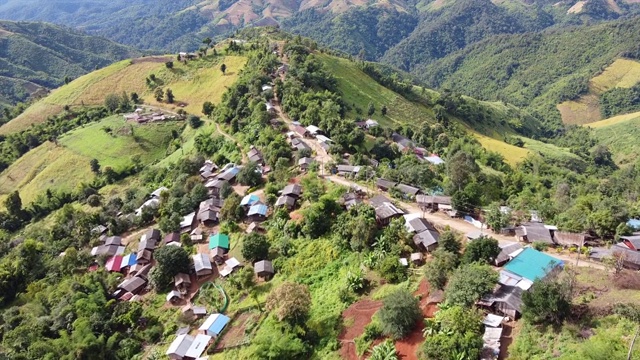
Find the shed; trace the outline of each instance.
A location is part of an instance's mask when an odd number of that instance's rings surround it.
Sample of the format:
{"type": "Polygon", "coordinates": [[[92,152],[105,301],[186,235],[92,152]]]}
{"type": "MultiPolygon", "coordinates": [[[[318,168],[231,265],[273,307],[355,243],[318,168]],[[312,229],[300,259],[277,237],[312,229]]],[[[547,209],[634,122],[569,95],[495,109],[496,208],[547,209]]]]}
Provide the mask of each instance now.
{"type": "Polygon", "coordinates": [[[242,266],[242,264],[234,257],[231,258],[226,260],[224,268],[220,271],[220,276],[225,277],[232,273],[235,269],[242,266]]]}
{"type": "Polygon", "coordinates": [[[490,313],[485,316],[482,323],[487,326],[494,327],[498,327],[502,325],[502,322],[506,320],[506,318],[505,317],[493,314],[490,313]]]}
{"type": "Polygon", "coordinates": [[[302,192],[302,188],[300,185],[296,184],[290,184],[286,186],[285,186],[281,193],[282,196],[291,196],[296,198],[300,196],[302,192]]]}
{"type": "Polygon", "coordinates": [[[211,235],[210,234],[209,241],[209,250],[219,247],[224,249],[229,250],[230,246],[230,243],[229,236],[225,234],[219,233],[211,235]]]}
{"type": "Polygon", "coordinates": [[[481,360],[493,360],[498,359],[500,353],[500,349],[501,345],[500,342],[502,335],[503,328],[485,327],[485,331],[483,335],[483,347],[481,356],[481,360]]]}
{"type": "Polygon", "coordinates": [[[533,282],[537,279],[541,279],[543,278],[557,267],[563,267],[563,261],[531,248],[525,248],[522,252],[504,266],[504,269],[510,272],[520,276],[533,282]]]}
{"type": "Polygon", "coordinates": [[[175,290],[172,290],[167,294],[166,299],[167,302],[171,302],[173,303],[182,299],[182,295],[179,291],[175,290]]]}
{"type": "Polygon", "coordinates": [[[210,255],[216,264],[221,265],[225,260],[225,256],[227,252],[227,250],[220,247],[215,247],[214,249],[210,250],[210,255]]]}
{"type": "Polygon", "coordinates": [[[411,261],[412,262],[417,265],[421,265],[424,261],[424,256],[422,253],[418,252],[416,253],[412,253],[410,257],[411,261]]]}
{"type": "Polygon", "coordinates": [[[211,314],[199,328],[199,332],[205,335],[214,336],[218,336],[222,332],[226,325],[230,322],[230,318],[224,315],[220,314],[211,314]]]}
{"type": "Polygon", "coordinates": [[[191,280],[189,274],[181,273],[180,273],[175,276],[174,277],[174,284],[176,288],[182,291],[186,291],[189,287],[191,284],[191,280]]]}
{"type": "Polygon", "coordinates": [[[213,268],[211,262],[209,258],[206,254],[199,253],[193,256],[194,267],[197,277],[207,276],[213,274],[213,268]]]}
{"type": "Polygon", "coordinates": [[[254,162],[263,166],[264,162],[262,154],[257,148],[253,147],[247,154],[247,157],[250,162],[254,162]]]}
{"type": "Polygon", "coordinates": [[[248,234],[255,232],[263,232],[264,230],[260,224],[256,222],[253,222],[248,225],[246,230],[244,231],[248,234]]]}
{"type": "Polygon", "coordinates": [[[259,261],[254,264],[254,271],[258,277],[267,279],[271,277],[274,273],[274,270],[272,262],[268,260],[261,260],[263,261],[259,261]]]}
{"type": "Polygon", "coordinates": [[[522,303],[522,295],[523,291],[520,287],[512,286],[498,285],[491,294],[486,295],[477,303],[479,305],[490,308],[491,310],[500,314],[503,314],[514,320],[518,318],[521,313],[522,303]]]}
{"type": "Polygon", "coordinates": [[[187,334],[177,336],[174,340],[170,345],[166,353],[169,358],[173,360],[182,360],[186,355],[188,350],[191,346],[195,339],[191,336],[187,334]]]}
{"type": "Polygon", "coordinates": [[[198,334],[187,351],[185,357],[189,359],[199,359],[208,347],[211,341],[212,337],[208,335],[198,334]]]}

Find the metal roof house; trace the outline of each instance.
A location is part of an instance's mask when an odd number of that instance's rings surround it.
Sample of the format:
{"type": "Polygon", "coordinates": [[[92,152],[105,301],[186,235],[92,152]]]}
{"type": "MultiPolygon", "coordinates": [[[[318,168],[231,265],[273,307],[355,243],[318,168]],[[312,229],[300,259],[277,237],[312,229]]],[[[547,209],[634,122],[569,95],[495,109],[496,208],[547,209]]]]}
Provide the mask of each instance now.
{"type": "Polygon", "coordinates": [[[211,341],[212,337],[208,335],[198,334],[185,354],[185,358],[192,359],[200,359],[201,356],[205,351],[208,347],[211,341]]]}
{"type": "Polygon", "coordinates": [[[268,208],[267,205],[260,203],[256,203],[250,207],[248,212],[247,215],[250,220],[254,222],[257,221],[261,221],[265,220],[268,212],[268,208]]]}
{"type": "Polygon", "coordinates": [[[563,261],[553,257],[529,247],[520,252],[516,257],[505,265],[504,269],[508,271],[532,282],[538,279],[544,278],[547,274],[564,265],[563,261]]]}
{"type": "Polygon", "coordinates": [[[240,204],[242,206],[250,206],[254,204],[255,203],[260,201],[260,199],[257,195],[253,194],[250,194],[243,197],[240,204]]]}
{"type": "Polygon", "coordinates": [[[219,247],[224,249],[229,250],[230,246],[230,243],[229,236],[225,234],[219,233],[211,235],[210,234],[209,241],[209,250],[219,247]]]}
{"type": "Polygon", "coordinates": [[[195,339],[191,336],[187,334],[177,336],[174,340],[170,345],[166,353],[169,358],[173,360],[182,360],[186,355],[188,350],[192,344],[195,339]]]}
{"type": "Polygon", "coordinates": [[[198,253],[200,254],[193,255],[194,268],[197,276],[199,277],[211,275],[213,272],[213,268],[211,262],[209,258],[206,254],[198,253]]]}
{"type": "Polygon", "coordinates": [[[297,199],[294,197],[286,195],[281,195],[277,200],[274,206],[276,207],[280,207],[284,206],[288,208],[286,209],[292,210],[295,206],[297,199]]]}
{"type": "Polygon", "coordinates": [[[230,318],[224,315],[220,314],[211,314],[198,329],[202,334],[212,336],[218,336],[222,332],[226,325],[230,322],[230,318]]]}
{"type": "Polygon", "coordinates": [[[286,196],[291,196],[296,197],[296,198],[300,196],[302,192],[302,188],[300,185],[296,184],[292,184],[285,186],[283,190],[281,191],[281,195],[286,196]]]}
{"type": "Polygon", "coordinates": [[[549,244],[554,244],[551,232],[544,224],[536,222],[531,222],[520,225],[522,226],[516,229],[516,236],[521,240],[526,241],[531,243],[536,242],[541,242],[549,244]]]}
{"type": "Polygon", "coordinates": [[[258,277],[267,279],[271,277],[274,273],[274,270],[272,262],[268,260],[261,260],[263,261],[259,261],[254,264],[254,271],[255,273],[258,277]]]}

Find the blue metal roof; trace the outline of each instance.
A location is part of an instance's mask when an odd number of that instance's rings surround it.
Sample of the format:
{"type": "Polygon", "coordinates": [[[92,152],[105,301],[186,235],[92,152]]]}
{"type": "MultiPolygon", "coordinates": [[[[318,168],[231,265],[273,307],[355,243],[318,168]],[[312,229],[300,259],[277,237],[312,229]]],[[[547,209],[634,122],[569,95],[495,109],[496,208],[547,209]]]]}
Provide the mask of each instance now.
{"type": "Polygon", "coordinates": [[[250,205],[252,205],[260,200],[258,196],[253,194],[249,195],[247,195],[243,198],[241,202],[241,206],[250,205]]]}
{"type": "Polygon", "coordinates": [[[209,328],[208,330],[210,333],[214,333],[215,335],[219,335],[226,325],[230,322],[230,318],[224,315],[220,314],[219,314],[215,321],[213,323],[209,328]]]}
{"type": "Polygon", "coordinates": [[[563,261],[531,248],[526,248],[512,260],[504,266],[504,269],[531,281],[544,278],[551,270],[558,266],[563,266],[563,261]]]}
{"type": "Polygon", "coordinates": [[[258,204],[251,206],[248,213],[248,216],[256,215],[258,214],[264,216],[268,215],[267,214],[268,208],[266,205],[262,204],[258,204]]]}

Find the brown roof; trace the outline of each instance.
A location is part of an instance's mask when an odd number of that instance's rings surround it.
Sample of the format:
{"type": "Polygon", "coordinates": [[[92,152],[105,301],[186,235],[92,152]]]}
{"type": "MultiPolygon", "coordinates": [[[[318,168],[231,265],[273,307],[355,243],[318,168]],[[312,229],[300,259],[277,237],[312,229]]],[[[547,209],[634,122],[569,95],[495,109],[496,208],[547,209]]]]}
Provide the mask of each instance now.
{"type": "Polygon", "coordinates": [[[376,186],[386,188],[392,188],[398,183],[396,182],[395,182],[381,178],[379,178],[376,182],[376,186]]]}
{"type": "Polygon", "coordinates": [[[177,242],[179,243],[181,241],[179,233],[170,233],[165,236],[163,241],[164,243],[165,244],[173,242],[177,242]]]}
{"type": "Polygon", "coordinates": [[[542,242],[550,244],[553,244],[553,240],[550,232],[542,223],[538,223],[532,222],[534,223],[526,223],[521,226],[525,231],[527,237],[527,241],[532,243],[535,242],[542,242]]]}
{"type": "Polygon", "coordinates": [[[292,128],[292,130],[302,136],[309,134],[309,131],[305,128],[303,127],[298,125],[294,125],[292,128]]]}
{"type": "Polygon", "coordinates": [[[184,273],[179,273],[174,277],[174,281],[176,286],[183,284],[191,284],[191,280],[189,275],[184,273]]]}
{"type": "Polygon", "coordinates": [[[419,204],[434,204],[451,205],[451,197],[449,196],[427,195],[416,195],[416,202],[419,204]]]}
{"type": "Polygon", "coordinates": [[[583,246],[587,238],[587,234],[573,233],[556,231],[554,234],[554,239],[557,244],[564,245],[568,245],[583,246]]]}

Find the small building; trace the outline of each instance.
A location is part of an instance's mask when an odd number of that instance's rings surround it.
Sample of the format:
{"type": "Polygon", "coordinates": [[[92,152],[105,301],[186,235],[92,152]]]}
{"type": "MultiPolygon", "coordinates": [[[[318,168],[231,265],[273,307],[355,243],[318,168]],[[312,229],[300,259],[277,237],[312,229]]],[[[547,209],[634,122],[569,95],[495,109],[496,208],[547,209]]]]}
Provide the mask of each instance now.
{"type": "Polygon", "coordinates": [[[298,165],[301,171],[307,171],[311,165],[314,161],[312,158],[306,157],[304,157],[298,160],[298,165]]]}
{"type": "Polygon", "coordinates": [[[209,193],[213,196],[219,196],[221,188],[225,185],[223,184],[228,184],[228,181],[216,179],[206,182],[205,186],[209,191],[209,193]]]}
{"type": "Polygon", "coordinates": [[[172,360],[182,360],[186,356],[187,352],[191,346],[195,339],[191,336],[187,334],[178,335],[170,345],[166,353],[167,356],[172,360]]]}
{"type": "Polygon", "coordinates": [[[122,260],[121,266],[121,270],[126,267],[130,267],[129,268],[137,264],[137,256],[135,253],[131,253],[129,254],[124,256],[122,260]]]}
{"type": "Polygon", "coordinates": [[[209,249],[211,250],[217,247],[223,248],[224,249],[228,251],[230,248],[230,243],[229,236],[225,234],[219,233],[215,234],[210,235],[209,240],[209,249]]]}
{"type": "Polygon", "coordinates": [[[273,275],[274,274],[274,270],[272,262],[268,260],[261,260],[263,261],[259,261],[254,264],[254,271],[257,276],[266,280],[270,279],[273,275]]]}
{"type": "Polygon", "coordinates": [[[256,203],[260,201],[260,199],[257,195],[253,194],[251,194],[243,197],[240,204],[242,206],[249,207],[256,203]]]}
{"type": "Polygon", "coordinates": [[[156,242],[156,244],[159,240],[160,242],[161,236],[160,230],[156,229],[148,229],[143,235],[141,239],[144,240],[152,240],[156,242]]]}
{"type": "Polygon", "coordinates": [[[163,245],[170,245],[168,244],[176,243],[181,244],[181,238],[180,233],[174,232],[166,235],[163,240],[163,245]]]}
{"type": "Polygon", "coordinates": [[[397,218],[403,215],[405,213],[400,209],[393,204],[389,202],[381,205],[375,208],[376,218],[379,225],[386,225],[390,223],[392,219],[397,218]]]}
{"type": "Polygon", "coordinates": [[[291,130],[301,137],[310,137],[310,135],[309,131],[305,128],[299,125],[293,125],[291,128],[291,130]]]}
{"type": "Polygon", "coordinates": [[[138,276],[133,277],[125,280],[118,285],[117,288],[129,293],[136,294],[140,292],[147,284],[147,280],[143,278],[138,276]]]}
{"type": "Polygon", "coordinates": [[[338,175],[348,177],[352,176],[356,176],[359,172],[361,168],[360,166],[342,165],[337,165],[337,169],[336,170],[338,175]]]}
{"type": "Polygon", "coordinates": [[[192,304],[188,304],[184,306],[183,306],[181,310],[184,315],[199,318],[206,316],[207,312],[205,307],[203,306],[193,306],[192,304]]]}
{"type": "Polygon", "coordinates": [[[180,223],[180,229],[181,233],[185,233],[190,232],[195,225],[196,218],[196,214],[197,213],[193,212],[191,214],[185,215],[180,223]]]}
{"type": "Polygon", "coordinates": [[[422,253],[418,252],[416,253],[412,253],[410,257],[411,262],[418,266],[423,264],[424,262],[424,256],[422,253]]]}
{"type": "Polygon", "coordinates": [[[224,315],[220,314],[213,314],[208,317],[198,329],[200,333],[206,335],[216,337],[223,331],[226,326],[230,321],[230,318],[224,315]]]}
{"type": "Polygon", "coordinates": [[[291,140],[291,144],[294,149],[298,151],[305,150],[311,150],[310,146],[304,141],[298,138],[294,138],[291,140]]]}
{"type": "Polygon", "coordinates": [[[483,296],[478,305],[489,309],[494,312],[507,316],[513,320],[515,320],[520,317],[522,305],[522,295],[523,291],[520,287],[512,286],[498,285],[493,293],[483,296]]]}
{"type": "Polygon", "coordinates": [[[218,174],[217,180],[226,181],[232,184],[235,180],[236,176],[240,170],[240,167],[234,166],[224,171],[219,175],[218,174]]]}
{"type": "Polygon", "coordinates": [[[197,218],[198,222],[204,226],[209,227],[214,226],[216,222],[217,223],[219,218],[218,217],[219,213],[214,210],[210,209],[203,209],[198,211],[197,218]]]}
{"type": "Polygon", "coordinates": [[[264,228],[258,223],[257,222],[253,222],[248,225],[246,230],[244,231],[248,234],[255,232],[259,233],[263,233],[264,232],[264,228]]]}
{"type": "Polygon", "coordinates": [[[139,250],[137,254],[136,255],[137,259],[136,260],[138,265],[146,265],[150,263],[152,259],[152,252],[148,250],[142,249],[144,250],[139,250]]]}
{"type": "Polygon", "coordinates": [[[189,275],[190,274],[180,273],[174,277],[174,284],[177,289],[182,293],[186,293],[188,290],[191,284],[191,279],[189,275]]]}
{"type": "Polygon", "coordinates": [[[141,240],[138,245],[138,251],[146,250],[153,251],[155,250],[156,246],[156,240],[147,238],[143,235],[142,239],[141,240]]]}
{"type": "Polygon", "coordinates": [[[624,267],[628,269],[635,270],[640,270],[640,252],[633,250],[629,249],[624,243],[618,243],[620,244],[613,245],[610,250],[610,255],[621,260],[624,267]]]}
{"type": "Polygon", "coordinates": [[[247,155],[249,162],[254,162],[261,165],[264,165],[264,162],[262,153],[256,148],[252,146],[251,147],[251,148],[247,155]]]}
{"type": "Polygon", "coordinates": [[[119,236],[109,236],[111,237],[107,237],[104,242],[104,245],[109,246],[121,246],[122,244],[122,238],[119,236]]]}
{"type": "Polygon", "coordinates": [[[197,277],[201,277],[208,276],[213,274],[213,268],[210,260],[207,255],[202,253],[197,254],[193,256],[194,267],[197,277]]]}
{"type": "Polygon", "coordinates": [[[393,142],[397,145],[398,149],[403,152],[408,151],[414,147],[415,147],[415,145],[412,141],[405,137],[397,133],[393,133],[391,138],[393,142]]]}
{"type": "Polygon", "coordinates": [[[214,262],[218,265],[222,265],[224,262],[226,257],[227,251],[227,250],[220,247],[214,247],[216,248],[210,250],[210,255],[214,262]]]}
{"type": "Polygon", "coordinates": [[[447,196],[429,195],[416,194],[416,201],[418,205],[424,212],[429,210],[433,211],[442,210],[451,210],[451,197],[447,196]]]}
{"type": "Polygon", "coordinates": [[[397,183],[392,181],[381,178],[378,178],[376,182],[376,187],[381,190],[383,191],[387,191],[390,189],[395,187],[397,183]]]}
{"type": "Polygon", "coordinates": [[[427,161],[434,165],[440,165],[445,163],[445,161],[437,155],[433,154],[431,154],[431,155],[424,158],[427,161]]]}
{"type": "Polygon", "coordinates": [[[109,256],[120,255],[124,254],[125,248],[126,250],[125,246],[117,245],[103,245],[96,247],[92,248],[91,253],[91,255],[96,256],[104,255],[109,256]]]}
{"type": "Polygon", "coordinates": [[[306,129],[311,136],[315,136],[321,134],[322,134],[322,130],[316,126],[314,125],[310,125],[306,127],[306,129]]]}
{"type": "Polygon", "coordinates": [[[167,302],[170,302],[174,304],[181,300],[182,300],[182,295],[179,291],[175,290],[172,290],[167,294],[166,299],[167,302]]]}
{"type": "Polygon", "coordinates": [[[520,243],[512,243],[510,244],[500,245],[501,251],[498,255],[494,261],[494,266],[502,266],[516,256],[522,251],[523,247],[520,243]]]}
{"type": "Polygon", "coordinates": [[[211,342],[212,336],[202,334],[198,334],[185,354],[185,358],[190,359],[200,359],[202,354],[204,353],[209,346],[211,342]]]}
{"type": "MultiPolygon", "coordinates": [[[[434,226],[430,222],[423,218],[419,217],[415,217],[411,219],[405,221],[405,226],[410,233],[420,233],[427,230],[436,230],[434,226]]],[[[414,215],[418,214],[411,214],[409,215],[405,215],[405,218],[414,215]]]]}
{"type": "Polygon", "coordinates": [[[402,193],[405,197],[411,199],[416,198],[414,197],[422,191],[418,188],[408,185],[400,183],[399,183],[395,186],[395,190],[396,189],[402,193]]]}
{"type": "Polygon", "coordinates": [[[198,227],[191,231],[190,236],[191,240],[195,242],[201,242],[204,240],[204,236],[203,231],[201,228],[198,227]]]}
{"type": "Polygon", "coordinates": [[[342,196],[342,203],[344,207],[348,210],[357,205],[362,203],[362,200],[356,193],[350,192],[346,193],[342,196]]]}
{"type": "Polygon", "coordinates": [[[521,241],[525,241],[530,243],[539,242],[545,243],[550,245],[554,244],[550,230],[543,224],[538,222],[531,222],[523,224],[518,228],[516,228],[516,234],[517,238],[521,241]]]}
{"type": "Polygon", "coordinates": [[[291,184],[286,186],[285,186],[281,193],[282,196],[289,196],[297,198],[301,195],[302,191],[302,187],[300,185],[296,184],[291,184]]]}
{"type": "Polygon", "coordinates": [[[277,208],[280,207],[286,207],[290,212],[295,207],[297,199],[296,198],[291,196],[281,195],[277,200],[274,206],[277,208]]]}
{"type": "Polygon", "coordinates": [[[226,260],[224,268],[220,271],[220,276],[225,277],[232,273],[236,268],[242,267],[242,264],[234,257],[231,258],[226,260]]]}
{"type": "Polygon", "coordinates": [[[105,266],[106,270],[112,272],[118,272],[121,270],[122,264],[123,256],[119,255],[116,255],[111,257],[106,261],[105,266]]]}
{"type": "Polygon", "coordinates": [[[248,212],[247,215],[248,219],[253,222],[257,222],[266,220],[268,209],[267,205],[260,203],[256,203],[250,207],[248,212]]]}
{"type": "Polygon", "coordinates": [[[437,248],[439,239],[439,233],[435,230],[425,230],[413,236],[413,240],[418,249],[425,251],[432,252],[437,248]]]}

